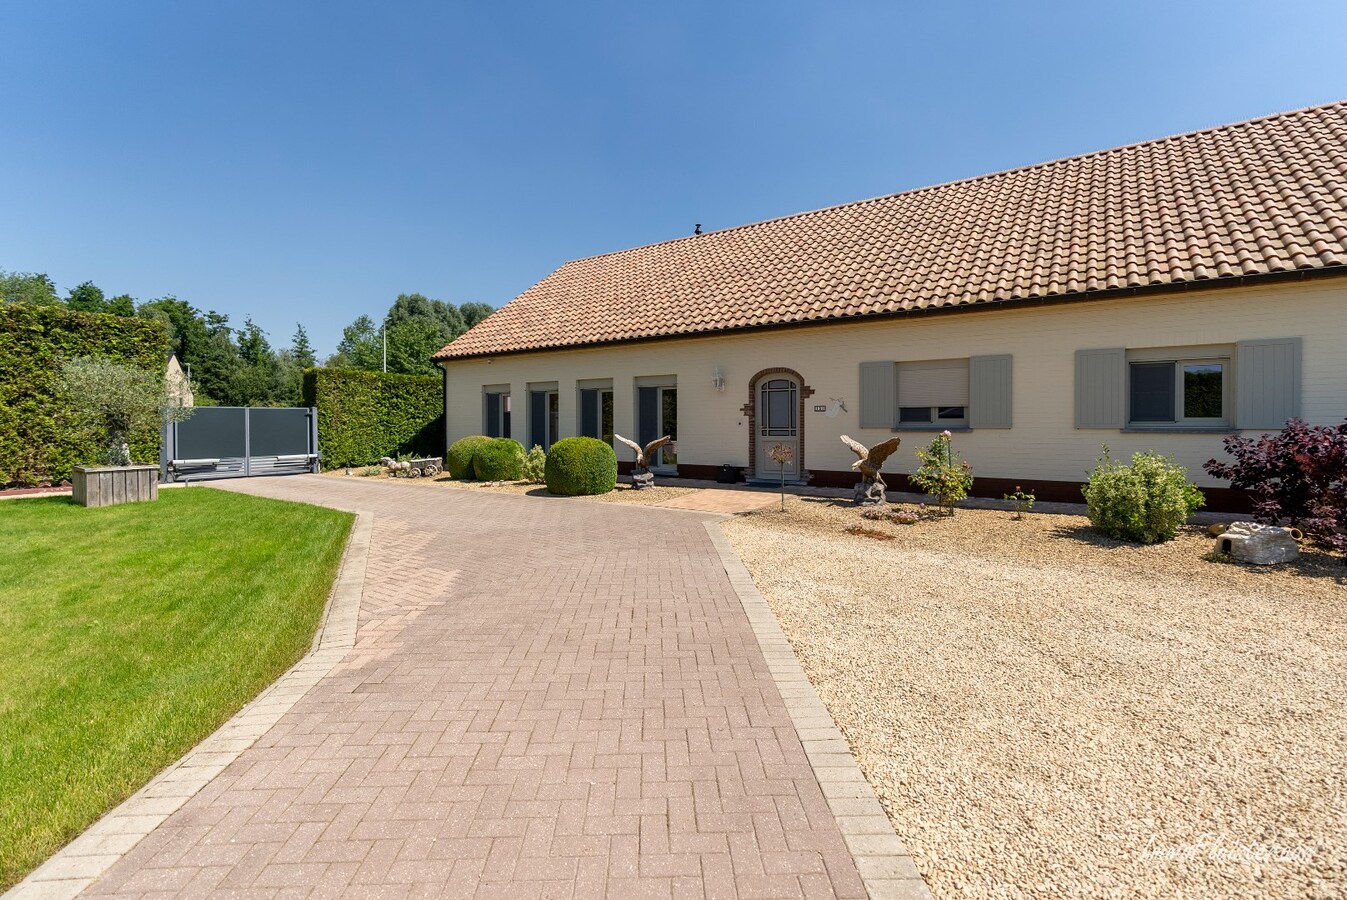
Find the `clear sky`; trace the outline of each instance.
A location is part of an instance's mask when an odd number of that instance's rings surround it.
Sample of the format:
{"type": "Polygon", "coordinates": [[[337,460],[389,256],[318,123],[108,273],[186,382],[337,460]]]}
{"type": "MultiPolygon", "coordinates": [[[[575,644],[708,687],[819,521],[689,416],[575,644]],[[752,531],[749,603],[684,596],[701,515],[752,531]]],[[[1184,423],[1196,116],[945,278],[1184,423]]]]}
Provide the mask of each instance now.
{"type": "Polygon", "coordinates": [[[48,272],[62,292],[85,279],[143,300],[169,293],[242,321],[249,314],[282,346],[302,320],[322,353],[332,350],[343,326],[360,313],[380,314],[400,291],[501,305],[566,260],[719,228],[1347,97],[1346,15],[1340,2],[899,3],[801,2],[554,3],[242,2],[0,0],[0,269],[48,272]]]}

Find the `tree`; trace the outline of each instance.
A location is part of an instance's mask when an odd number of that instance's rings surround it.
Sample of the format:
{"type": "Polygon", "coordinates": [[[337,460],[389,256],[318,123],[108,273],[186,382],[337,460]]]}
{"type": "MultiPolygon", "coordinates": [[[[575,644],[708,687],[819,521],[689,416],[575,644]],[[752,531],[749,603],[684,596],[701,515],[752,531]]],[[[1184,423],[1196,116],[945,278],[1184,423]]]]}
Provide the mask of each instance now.
{"type": "Polygon", "coordinates": [[[203,353],[210,336],[206,323],[199,310],[171,294],[161,298],[152,300],[140,305],[136,312],[139,317],[161,321],[168,327],[170,350],[177,354],[183,365],[196,364],[203,353]]]}
{"type": "Polygon", "coordinates": [[[272,359],[272,350],[263,330],[248,317],[245,321],[244,327],[238,330],[238,348],[240,357],[246,366],[259,366],[264,365],[272,359]]]}
{"type": "Polygon", "coordinates": [[[102,313],[107,312],[108,304],[103,291],[90,281],[86,281],[69,291],[66,300],[66,306],[72,310],[95,313],[102,313]]]}
{"type": "Polygon", "coordinates": [[[485,303],[477,302],[467,302],[459,305],[459,312],[466,328],[471,328],[494,312],[494,308],[485,303]]]}
{"type": "Polygon", "coordinates": [[[271,395],[273,403],[280,406],[299,406],[302,402],[303,373],[306,368],[312,368],[312,358],[308,367],[301,364],[293,349],[285,349],[276,353],[271,395]]]}
{"type": "Polygon", "coordinates": [[[387,333],[381,333],[379,326],[371,317],[363,315],[345,329],[336,353],[327,360],[327,366],[380,371],[383,367],[383,339],[387,337],[387,371],[403,374],[435,374],[438,370],[430,361],[430,356],[495,310],[483,303],[467,303],[460,307],[416,293],[399,295],[389,309],[384,321],[387,333]]]}
{"type": "Polygon", "coordinates": [[[244,366],[226,316],[210,310],[202,318],[202,325],[206,333],[204,345],[183,360],[192,362],[194,375],[207,395],[222,405],[246,405],[247,392],[239,382],[244,366]]]}
{"type": "Polygon", "coordinates": [[[399,295],[388,311],[386,320],[390,326],[414,320],[424,320],[437,324],[450,339],[467,329],[457,308],[440,300],[430,299],[418,293],[399,295]]]}
{"type": "Polygon", "coordinates": [[[238,330],[238,351],[240,366],[231,386],[231,391],[238,405],[269,405],[275,402],[279,386],[279,368],[277,358],[270,345],[263,330],[248,317],[245,321],[244,327],[238,330]]]}
{"type": "Polygon", "coordinates": [[[343,329],[343,336],[337,347],[337,352],[329,361],[329,365],[336,367],[362,369],[368,371],[380,371],[382,367],[382,342],[379,328],[368,315],[361,315],[350,325],[343,329]]]}
{"type": "Polygon", "coordinates": [[[59,305],[61,301],[57,295],[54,282],[44,273],[26,273],[10,272],[0,269],[0,303],[10,303],[34,305],[59,305]]]}
{"type": "Polygon", "coordinates": [[[389,326],[387,335],[388,343],[388,371],[403,374],[435,374],[438,370],[430,361],[431,355],[442,348],[448,341],[442,328],[425,319],[413,319],[389,326]]]}
{"type": "Polygon", "coordinates": [[[126,294],[122,294],[111,298],[107,302],[105,311],[110,314],[128,318],[136,315],[134,298],[126,294]]]}
{"type": "Polygon", "coordinates": [[[139,439],[158,431],[163,421],[181,421],[191,415],[191,409],[180,406],[170,394],[165,379],[153,373],[98,357],[77,357],[64,363],[61,369],[62,387],[77,425],[98,441],[104,449],[101,462],[111,465],[129,465],[131,461],[128,447],[139,439]]]}
{"type": "Polygon", "coordinates": [[[297,365],[304,369],[311,368],[315,365],[315,356],[307,333],[302,324],[297,323],[297,330],[291,341],[290,353],[297,365]]]}

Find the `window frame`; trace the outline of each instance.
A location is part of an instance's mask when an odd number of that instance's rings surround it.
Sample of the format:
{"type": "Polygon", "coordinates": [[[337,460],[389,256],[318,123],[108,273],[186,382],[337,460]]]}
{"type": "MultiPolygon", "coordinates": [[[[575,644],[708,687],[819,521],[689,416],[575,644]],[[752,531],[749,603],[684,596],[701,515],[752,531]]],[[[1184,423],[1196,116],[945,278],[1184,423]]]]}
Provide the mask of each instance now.
{"type": "Polygon", "coordinates": [[[1204,352],[1197,348],[1182,348],[1177,352],[1171,351],[1166,355],[1149,352],[1128,352],[1126,360],[1126,407],[1125,430],[1161,430],[1184,431],[1228,430],[1234,427],[1235,399],[1233,395],[1233,353],[1220,349],[1204,352]],[[1133,367],[1138,364],[1146,365],[1167,364],[1172,368],[1174,416],[1172,420],[1157,420],[1135,419],[1133,415],[1133,367]],[[1185,370],[1189,365],[1221,365],[1221,417],[1189,417],[1184,415],[1185,399],[1185,370]]]}
{"type": "Polygon", "coordinates": [[[499,431],[498,437],[511,438],[511,430],[512,393],[510,385],[484,385],[482,391],[483,417],[483,434],[490,436],[492,431],[499,431]],[[489,405],[488,396],[497,396],[497,417],[494,423],[490,422],[489,405]]]}
{"type": "Polygon", "coordinates": [[[928,359],[910,359],[898,360],[894,362],[897,385],[894,397],[894,422],[890,430],[894,432],[922,432],[963,431],[971,430],[969,413],[972,396],[972,356],[966,357],[940,357],[928,359]],[[901,406],[903,388],[902,365],[931,365],[950,362],[961,363],[965,371],[966,396],[962,404],[946,406],[901,406]],[[929,419],[903,422],[903,410],[927,410],[929,419]],[[962,416],[955,418],[942,418],[939,412],[943,409],[962,409],[962,416]]]}

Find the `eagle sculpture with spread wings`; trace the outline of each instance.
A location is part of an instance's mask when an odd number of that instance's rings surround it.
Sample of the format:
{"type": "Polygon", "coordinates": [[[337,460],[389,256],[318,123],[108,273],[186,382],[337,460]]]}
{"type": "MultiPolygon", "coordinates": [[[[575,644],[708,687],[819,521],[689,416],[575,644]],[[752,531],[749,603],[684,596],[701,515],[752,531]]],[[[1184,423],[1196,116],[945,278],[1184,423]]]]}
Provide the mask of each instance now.
{"type": "Polygon", "coordinates": [[[614,434],[614,438],[632,449],[635,455],[635,460],[633,468],[633,485],[639,488],[653,485],[653,476],[649,469],[649,462],[660,449],[673,441],[672,436],[666,435],[650,442],[643,447],[639,444],[618,434],[614,434]]]}
{"type": "Polygon", "coordinates": [[[863,480],[855,487],[854,498],[856,502],[879,503],[886,502],[885,493],[886,484],[883,479],[880,471],[883,464],[896,450],[900,443],[900,438],[893,437],[868,449],[863,445],[846,435],[842,435],[839,439],[857,454],[859,460],[852,464],[852,468],[860,472],[863,480]]]}

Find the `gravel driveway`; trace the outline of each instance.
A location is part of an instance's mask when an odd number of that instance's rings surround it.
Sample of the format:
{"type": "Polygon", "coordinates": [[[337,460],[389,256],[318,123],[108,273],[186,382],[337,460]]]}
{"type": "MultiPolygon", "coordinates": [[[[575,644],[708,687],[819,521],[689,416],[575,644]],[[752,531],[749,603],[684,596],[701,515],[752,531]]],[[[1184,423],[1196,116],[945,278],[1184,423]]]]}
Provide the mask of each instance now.
{"type": "Polygon", "coordinates": [[[1296,566],[1257,570],[1201,560],[1211,541],[1194,529],[1170,544],[1141,549],[1094,537],[1079,516],[1033,515],[1014,523],[1006,512],[960,511],[955,519],[908,526],[864,523],[894,536],[886,541],[842,531],[861,519],[848,503],[791,497],[786,514],[769,510],[725,522],[724,527],[770,604],[936,897],[1070,896],[1339,897],[1347,894],[1347,803],[1344,790],[1347,735],[1347,573],[1340,561],[1316,554],[1296,566]]]}

